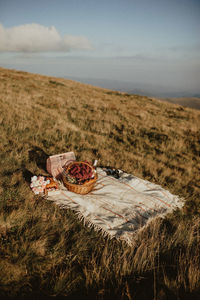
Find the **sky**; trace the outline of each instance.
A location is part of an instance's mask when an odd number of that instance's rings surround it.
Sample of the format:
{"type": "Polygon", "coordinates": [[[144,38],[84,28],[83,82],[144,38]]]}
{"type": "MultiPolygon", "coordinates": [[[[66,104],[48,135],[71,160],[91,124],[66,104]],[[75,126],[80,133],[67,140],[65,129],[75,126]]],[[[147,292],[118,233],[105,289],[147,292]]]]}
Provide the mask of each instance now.
{"type": "Polygon", "coordinates": [[[0,66],[13,69],[23,70],[35,73],[59,77],[112,81],[128,83],[132,88],[153,86],[171,91],[176,90],[200,93],[200,0],[85,0],[0,0],[0,66]]]}

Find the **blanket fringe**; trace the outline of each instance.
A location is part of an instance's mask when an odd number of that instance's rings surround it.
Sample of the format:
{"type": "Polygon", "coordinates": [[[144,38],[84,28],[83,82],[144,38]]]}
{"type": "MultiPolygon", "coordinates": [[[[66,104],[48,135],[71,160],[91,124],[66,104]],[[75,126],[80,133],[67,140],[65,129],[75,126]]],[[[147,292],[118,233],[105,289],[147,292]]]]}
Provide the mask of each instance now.
{"type": "Polygon", "coordinates": [[[118,240],[119,238],[115,237],[117,236],[112,235],[107,231],[100,226],[87,219],[83,214],[70,206],[62,204],[57,203],[54,201],[55,204],[59,206],[60,209],[68,209],[72,210],[80,221],[82,221],[84,226],[93,229],[97,232],[101,234],[103,237],[108,238],[111,240],[112,239],[116,238],[118,240]]]}
{"type": "MultiPolygon", "coordinates": [[[[110,185],[109,187],[109,191],[101,192],[102,188],[106,189],[106,185],[97,190],[97,198],[95,198],[95,190],[94,193],[93,198],[90,203],[90,197],[88,196],[79,199],[78,196],[70,194],[62,184],[60,186],[60,191],[56,194],[48,195],[47,200],[54,202],[61,209],[68,209],[74,212],[77,218],[82,221],[84,226],[88,227],[94,230],[110,240],[115,239],[119,241],[124,242],[131,246],[136,242],[137,236],[149,226],[151,222],[165,217],[176,209],[180,209],[184,204],[184,199],[183,199],[171,194],[159,186],[135,177],[129,174],[124,173],[120,182],[120,191],[123,191],[122,195],[133,190],[132,194],[129,194],[129,200],[125,199],[125,204],[120,201],[120,209],[115,211],[115,207],[118,200],[111,204],[111,208],[107,210],[106,203],[104,200],[104,196],[110,197],[110,185]],[[128,184],[130,180],[137,180],[141,185],[141,191],[136,189],[128,184]],[[140,204],[142,192],[144,192],[144,195],[150,203],[146,202],[146,198],[144,198],[144,209],[140,204]],[[132,212],[128,211],[133,202],[135,206],[132,212]],[[161,198],[158,198],[156,192],[162,192],[161,198]],[[135,201],[135,192],[139,199],[140,200],[135,201]],[[126,211],[120,210],[125,205],[126,211]],[[118,219],[121,221],[116,223],[114,218],[118,219]],[[121,184],[125,186],[124,190],[121,188],[121,184]],[[95,211],[99,208],[98,215],[95,211]],[[154,205],[158,201],[158,205],[154,205]],[[87,204],[89,208],[87,211],[87,204]]],[[[100,172],[99,175],[99,180],[105,180],[109,180],[107,184],[111,184],[114,179],[108,178],[100,172]]],[[[111,192],[114,191],[114,184],[111,190],[111,192]]],[[[118,199],[118,193],[115,197],[118,199]]],[[[110,203],[108,200],[108,206],[110,203]]]]}
{"type": "Polygon", "coordinates": [[[174,210],[169,211],[167,214],[165,213],[160,213],[158,216],[150,217],[148,221],[143,226],[132,231],[130,235],[126,234],[121,236],[112,235],[111,233],[107,231],[97,224],[94,223],[85,217],[76,207],[72,207],[72,204],[68,205],[69,204],[61,204],[57,202],[54,200],[48,199],[55,203],[61,209],[68,209],[72,210],[80,221],[83,222],[83,225],[92,229],[101,234],[104,238],[108,238],[110,240],[115,239],[119,241],[120,242],[124,242],[128,244],[128,246],[132,247],[138,235],[148,227],[152,221],[155,221],[159,219],[163,219],[168,214],[169,214],[174,210]]]}

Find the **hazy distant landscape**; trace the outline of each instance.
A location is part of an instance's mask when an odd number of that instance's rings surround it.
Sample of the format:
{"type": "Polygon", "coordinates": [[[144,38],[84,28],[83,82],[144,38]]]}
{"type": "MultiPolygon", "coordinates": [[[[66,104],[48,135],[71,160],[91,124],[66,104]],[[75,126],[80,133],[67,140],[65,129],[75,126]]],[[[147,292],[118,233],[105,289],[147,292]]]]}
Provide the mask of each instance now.
{"type": "Polygon", "coordinates": [[[73,80],[84,83],[91,84],[91,85],[114,90],[124,92],[131,94],[137,94],[137,95],[153,97],[158,98],[161,100],[180,105],[196,109],[200,109],[200,90],[195,90],[187,91],[179,89],[175,89],[171,87],[161,86],[152,85],[143,83],[136,83],[125,81],[112,80],[108,79],[76,77],[70,76],[65,76],[64,78],[72,79],[73,80]]]}

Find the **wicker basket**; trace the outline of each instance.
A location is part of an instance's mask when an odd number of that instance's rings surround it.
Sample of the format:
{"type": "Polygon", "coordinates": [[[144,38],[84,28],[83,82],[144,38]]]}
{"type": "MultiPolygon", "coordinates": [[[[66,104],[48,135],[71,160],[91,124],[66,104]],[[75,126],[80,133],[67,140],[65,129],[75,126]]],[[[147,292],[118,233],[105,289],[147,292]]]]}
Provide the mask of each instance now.
{"type": "Polygon", "coordinates": [[[93,188],[96,182],[98,177],[96,171],[94,177],[94,178],[82,184],[75,184],[71,183],[67,180],[66,175],[72,164],[80,164],[80,163],[88,165],[88,166],[94,170],[95,170],[91,165],[85,162],[79,161],[81,162],[74,162],[65,167],[64,170],[62,174],[63,183],[66,188],[70,191],[79,194],[88,194],[93,188]]]}

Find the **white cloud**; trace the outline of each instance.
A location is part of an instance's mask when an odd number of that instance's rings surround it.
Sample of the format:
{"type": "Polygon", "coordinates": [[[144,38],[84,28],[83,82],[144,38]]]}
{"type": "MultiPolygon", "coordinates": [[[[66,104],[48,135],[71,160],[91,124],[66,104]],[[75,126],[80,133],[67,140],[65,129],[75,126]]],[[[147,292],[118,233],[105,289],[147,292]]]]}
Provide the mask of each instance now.
{"type": "Polygon", "coordinates": [[[4,28],[2,24],[0,24],[0,51],[7,52],[41,52],[56,51],[67,52],[73,50],[91,50],[92,48],[90,43],[86,37],[82,36],[74,36],[66,35],[62,38],[54,26],[48,27],[43,26],[39,24],[33,24],[26,24],[9,28],[4,28]]]}

